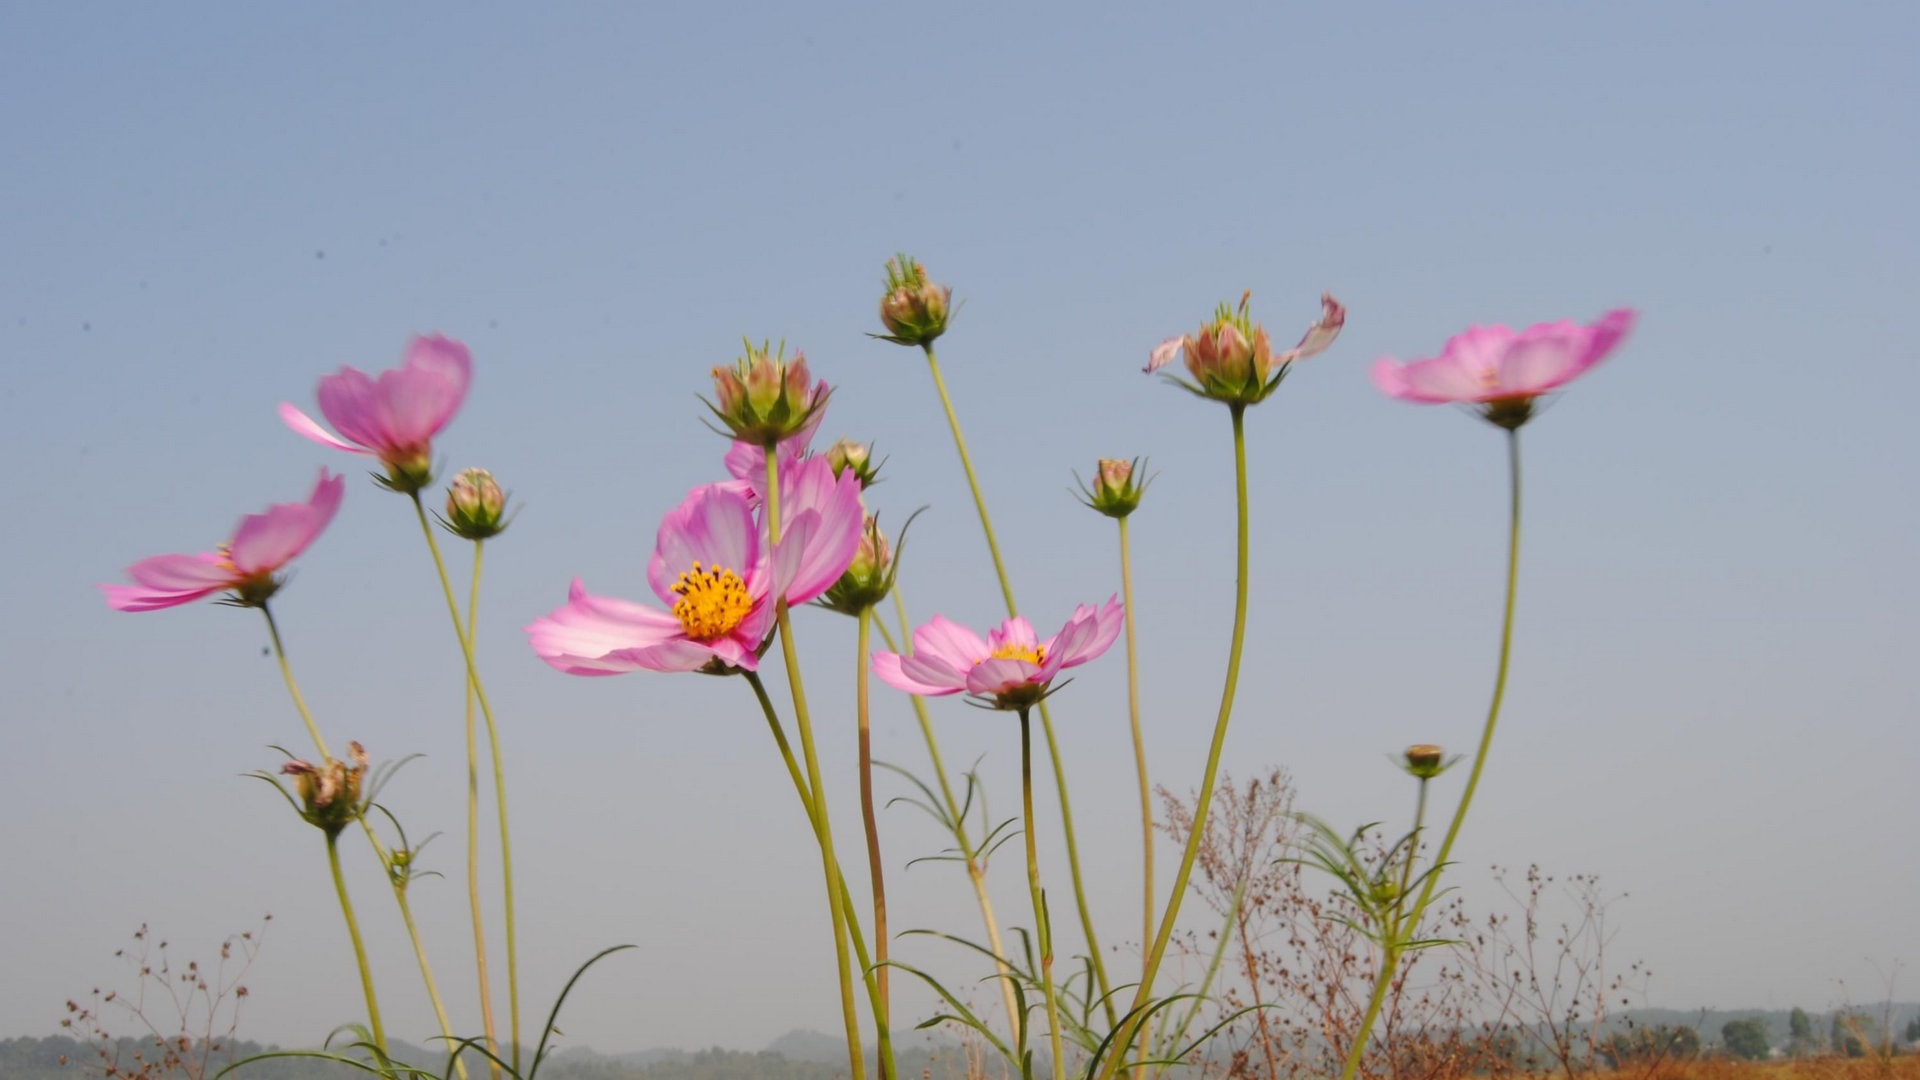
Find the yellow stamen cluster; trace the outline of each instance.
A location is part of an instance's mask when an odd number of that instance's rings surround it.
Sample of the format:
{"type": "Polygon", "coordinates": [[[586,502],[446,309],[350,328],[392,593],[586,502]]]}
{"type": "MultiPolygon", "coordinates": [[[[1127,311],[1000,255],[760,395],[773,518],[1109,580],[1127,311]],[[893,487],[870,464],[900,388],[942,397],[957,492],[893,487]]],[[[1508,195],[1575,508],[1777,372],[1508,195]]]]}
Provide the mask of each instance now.
{"type": "Polygon", "coordinates": [[[1044,663],[1045,649],[1040,645],[1029,646],[1011,642],[1003,644],[991,653],[991,658],[1000,659],[1020,659],[1039,665],[1044,663]]]}
{"type": "Polygon", "coordinates": [[[672,609],[690,639],[703,642],[712,641],[730,632],[742,622],[752,609],[752,599],[744,582],[735,572],[718,566],[706,568],[699,562],[694,562],[692,569],[680,575],[672,591],[681,598],[672,609]]]}

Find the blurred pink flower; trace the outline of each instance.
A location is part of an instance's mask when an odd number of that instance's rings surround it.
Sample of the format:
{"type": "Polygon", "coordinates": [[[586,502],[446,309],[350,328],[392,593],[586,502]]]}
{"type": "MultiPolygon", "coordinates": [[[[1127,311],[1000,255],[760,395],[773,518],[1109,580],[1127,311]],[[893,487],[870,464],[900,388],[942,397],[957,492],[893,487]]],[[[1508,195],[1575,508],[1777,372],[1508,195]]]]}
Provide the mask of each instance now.
{"type": "Polygon", "coordinates": [[[1486,418],[1503,426],[1516,427],[1530,416],[1532,399],[1566,384],[1603,360],[1631,331],[1637,316],[1631,308],[1610,311],[1589,327],[1566,321],[1537,324],[1517,333],[1505,326],[1472,327],[1448,340],[1439,356],[1403,363],[1383,357],[1372,369],[1372,379],[1383,392],[1400,399],[1424,403],[1479,403],[1486,418]]]}
{"type": "Polygon", "coordinates": [[[321,468],[316,485],[307,503],[276,504],[263,513],[244,517],[227,543],[210,553],[160,555],[141,560],[126,570],[136,585],[102,585],[109,606],[120,611],[150,611],[181,605],[224,590],[233,592],[232,601],[243,606],[260,606],[279,588],[281,581],[275,573],[306,549],[329,524],[343,497],[344,479],[321,468]]]}
{"type": "Polygon", "coordinates": [[[469,350],[459,342],[437,334],[413,338],[402,366],[373,378],[350,366],[320,380],[317,395],[321,412],[340,434],[335,436],[293,405],[283,402],[278,412],[285,423],[297,433],[325,446],[377,457],[387,468],[392,486],[403,491],[417,491],[431,481],[432,439],[448,424],[461,405],[470,384],[471,366],[469,350]]]}
{"type": "Polygon", "coordinates": [[[873,659],[873,674],[895,688],[920,696],[942,696],[964,691],[1001,709],[1025,709],[1045,697],[1050,683],[1063,670],[1081,665],[1101,655],[1114,643],[1123,625],[1123,610],[1116,595],[1099,609],[1080,604],[1060,632],[1041,643],[1029,621],[1019,615],[1005,621],[983,641],[972,631],[939,615],[915,630],[911,654],[877,652],[873,659]]]}
{"type": "Polygon", "coordinates": [[[745,494],[720,483],[697,489],[662,520],[647,579],[666,610],[587,593],[578,578],[571,585],[569,603],[526,627],[535,653],[558,670],[575,675],[611,675],[635,670],[680,671],[757,668],[758,652],[775,623],[775,601],[783,595],[790,607],[815,599],[840,578],[858,550],[863,519],[857,476],[834,477],[829,463],[811,458],[782,470],[782,542],[768,554],[764,527],[745,494]]]}

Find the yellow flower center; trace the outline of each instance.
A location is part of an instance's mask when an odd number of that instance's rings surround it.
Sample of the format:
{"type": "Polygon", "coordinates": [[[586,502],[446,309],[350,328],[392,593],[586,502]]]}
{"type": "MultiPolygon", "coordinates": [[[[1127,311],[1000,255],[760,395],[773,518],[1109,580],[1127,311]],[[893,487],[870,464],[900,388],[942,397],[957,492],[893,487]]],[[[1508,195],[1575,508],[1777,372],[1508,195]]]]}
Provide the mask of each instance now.
{"type": "Polygon", "coordinates": [[[1044,662],[1044,648],[1040,646],[1027,646],[1014,643],[1005,643],[991,653],[991,658],[1002,659],[1021,659],[1038,665],[1044,662]]]}
{"type": "Polygon", "coordinates": [[[744,582],[736,573],[718,566],[704,569],[701,563],[695,562],[691,570],[681,574],[671,590],[680,597],[672,609],[690,639],[705,642],[724,636],[740,624],[752,610],[752,599],[744,582]]]}

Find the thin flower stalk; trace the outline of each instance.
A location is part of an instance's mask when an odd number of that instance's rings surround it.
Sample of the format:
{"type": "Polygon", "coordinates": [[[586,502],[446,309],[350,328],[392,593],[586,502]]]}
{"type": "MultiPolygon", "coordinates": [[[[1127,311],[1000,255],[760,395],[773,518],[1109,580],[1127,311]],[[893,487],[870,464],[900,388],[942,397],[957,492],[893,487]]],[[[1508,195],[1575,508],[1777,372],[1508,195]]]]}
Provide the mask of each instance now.
{"type": "MultiPolygon", "coordinates": [[[[472,681],[464,686],[464,725],[467,756],[467,886],[474,941],[477,986],[486,1048],[497,1057],[500,1050],[494,1013],[479,872],[479,812],[476,707],[472,681]]],[[[475,540],[472,577],[467,612],[467,640],[477,640],[477,614],[484,544],[475,540]]],[[[489,1061],[490,1074],[497,1079],[501,1075],[498,1062],[489,1061]]],[[[496,776],[499,776],[498,741],[494,739],[496,776]]],[[[505,823],[502,819],[501,830],[505,835],[505,823]]]]}
{"type": "MultiPolygon", "coordinates": [[[[945,811],[944,822],[953,834],[956,848],[960,852],[983,919],[1009,1024],[1011,1042],[1018,1044],[1024,1024],[1014,989],[1011,968],[1005,961],[1004,945],[986,881],[986,867],[970,837],[960,805],[947,774],[924,699],[916,695],[909,697],[927,746],[945,811]]],[[[911,625],[897,582],[892,593],[898,619],[903,628],[911,625]]],[[[898,652],[900,645],[884,620],[877,620],[877,624],[888,650],[898,652]]]]}
{"type": "MultiPolygon", "coordinates": [[[[1434,899],[1442,872],[1465,819],[1484,768],[1501,711],[1510,666],[1521,535],[1521,463],[1518,426],[1504,428],[1507,436],[1510,482],[1509,552],[1502,631],[1495,680],[1487,718],[1478,747],[1458,804],[1418,897],[1405,918],[1409,934],[1416,929],[1434,899]]],[[[1357,1032],[1341,1080],[1352,1080],[1378,1010],[1378,1000],[1385,995],[1383,987],[1390,982],[1399,957],[1399,950],[1388,949],[1383,957],[1382,970],[1375,992],[1375,1004],[1357,1032]]]]}
{"type": "MultiPolygon", "coordinates": [[[[886,1021],[886,1006],[879,994],[876,975],[881,970],[867,950],[857,914],[837,863],[834,868],[843,915],[846,920],[856,959],[863,973],[871,1007],[877,1019],[879,1059],[883,1080],[894,1080],[896,1072],[889,1027],[886,1021]]],[[[807,781],[800,764],[780,723],[777,711],[757,671],[744,671],[743,675],[755,694],[793,784],[811,825],[818,820],[820,806],[807,781]]]]}
{"type": "MultiPolygon", "coordinates": [[[[1404,846],[1400,880],[1381,939],[1381,965],[1359,1028],[1350,1048],[1342,1073],[1343,1080],[1352,1080],[1363,1058],[1371,1031],[1379,1016],[1394,979],[1400,958],[1408,949],[1417,930],[1421,909],[1418,903],[1409,909],[1406,902],[1424,822],[1430,776],[1417,775],[1418,789],[1413,827],[1404,846]]],[[[1438,876],[1437,868],[1435,873],[1428,875],[1430,879],[1438,876]]]]}
{"type": "MultiPolygon", "coordinates": [[[[1141,723],[1134,607],[1130,556],[1129,517],[1117,517],[1122,596],[1125,612],[1125,631],[1128,708],[1141,802],[1143,857],[1143,943],[1153,939],[1156,906],[1154,883],[1154,820],[1149,775],[1141,723]]],[[[1151,1057],[1151,1030],[1141,1024],[1139,1041],[1142,1058],[1151,1057]]],[[[1143,954],[1143,979],[1146,974],[1146,959],[1143,954]]]]}
{"type": "Polygon", "coordinates": [[[478,704],[492,741],[497,810],[499,819],[503,885],[503,915],[508,974],[509,1016],[513,1072],[519,1072],[522,1039],[521,1034],[517,970],[517,947],[512,862],[505,783],[494,715],[477,667],[473,641],[461,617],[460,607],[418,489],[409,493],[429,549],[464,659],[467,679],[466,689],[478,704]]]}
{"type": "MultiPolygon", "coordinates": [[[[1101,1000],[1111,1026],[1118,1023],[1103,956],[1090,914],[1080,863],[1066,775],[1047,704],[1042,700],[1038,709],[1057,791],[1071,882],[1074,890],[1077,911],[1101,1000]]],[[[982,491],[972,464],[963,433],[942,376],[933,345],[929,341],[923,348],[934,384],[943,407],[983,530],[1009,616],[1016,616],[1018,611],[1009,576],[995,536],[982,491]]]]}
{"type": "Polygon", "coordinates": [[[1052,976],[1054,955],[1050,920],[1041,883],[1034,826],[1035,822],[1032,791],[1032,746],[1029,708],[1021,708],[1019,712],[1021,741],[1023,828],[1029,888],[1040,952],[1039,960],[1045,1008],[1048,1020],[1052,1073],[1056,1077],[1064,1077],[1065,1067],[1057,997],[1052,976]]]}
{"type": "MultiPolygon", "coordinates": [[[[1141,980],[1127,1012],[1137,1016],[1151,999],[1153,983],[1170,941],[1204,833],[1226,735],[1234,705],[1244,645],[1248,608],[1250,556],[1249,499],[1244,424],[1245,403],[1230,402],[1235,466],[1236,518],[1236,584],[1234,618],[1220,706],[1195,807],[1192,827],[1158,929],[1143,967],[1141,980]]],[[[1101,1080],[1116,1075],[1124,1055],[1116,1052],[1108,1056],[1099,1073],[1101,1080]]],[[[1121,1046],[1130,1045],[1133,1041],[1131,1033],[1114,1041],[1121,1046]]],[[[1129,1022],[1137,1029],[1142,1023],[1137,1019],[1129,1022]]]]}
{"type": "Polygon", "coordinates": [[[354,951],[365,998],[373,1040],[383,1059],[387,1056],[387,1044],[367,955],[342,872],[337,847],[337,834],[329,833],[326,838],[330,870],[354,951]]]}
{"type": "MultiPolygon", "coordinates": [[[[831,917],[837,970],[853,1080],[864,1080],[865,1062],[853,992],[853,982],[848,953],[848,926],[842,907],[844,891],[832,842],[830,816],[825,805],[822,778],[786,598],[776,597],[775,610],[780,643],[804,758],[809,789],[815,794],[813,824],[821,855],[831,917]]],[[[765,458],[768,537],[771,551],[780,543],[780,494],[777,455],[770,446],[765,458]]]]}
{"type": "MultiPolygon", "coordinates": [[[[258,605],[266,621],[275,657],[293,703],[323,759],[332,757],[293,674],[277,623],[267,602],[263,601],[258,605]]],[[[395,893],[423,979],[424,985],[443,1037],[451,1041],[454,1036],[423,942],[412,916],[401,884],[395,883],[395,893]]],[[[382,866],[392,873],[392,856],[362,815],[362,829],[382,866]]],[[[459,1075],[465,1080],[467,1072],[464,1062],[456,1062],[459,1075]]]]}
{"type": "Polygon", "coordinates": [[[870,713],[870,642],[874,612],[870,606],[861,609],[857,618],[856,673],[856,701],[859,780],[863,820],[870,873],[875,934],[873,951],[877,967],[875,977],[881,1014],[877,1022],[884,1031],[890,1007],[888,955],[889,947],[886,894],[873,791],[870,713]]]}

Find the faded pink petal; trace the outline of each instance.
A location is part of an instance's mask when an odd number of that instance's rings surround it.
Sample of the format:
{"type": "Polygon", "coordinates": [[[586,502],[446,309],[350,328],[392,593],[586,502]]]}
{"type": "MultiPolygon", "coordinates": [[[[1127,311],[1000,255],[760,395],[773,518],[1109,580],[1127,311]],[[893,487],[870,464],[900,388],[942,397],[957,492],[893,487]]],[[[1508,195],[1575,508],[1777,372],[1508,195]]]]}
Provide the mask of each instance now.
{"type": "Polygon", "coordinates": [[[131,565],[126,572],[136,585],[101,585],[109,606],[121,611],[150,611],[185,604],[220,591],[236,590],[236,596],[263,601],[278,584],[274,574],[309,546],[331,521],[344,494],[344,479],[322,468],[308,502],[277,504],[262,513],[244,517],[221,552],[153,556],[131,565]]]}
{"type": "Polygon", "coordinates": [[[1172,362],[1182,351],[1185,341],[1185,337],[1177,336],[1162,341],[1151,351],[1149,363],[1142,369],[1146,373],[1152,373],[1172,362]]]}
{"type": "Polygon", "coordinates": [[[1638,317],[1632,309],[1615,309],[1588,327],[1564,321],[1538,324],[1517,333],[1504,326],[1473,326],[1448,340],[1439,356],[1402,363],[1387,358],[1377,361],[1372,371],[1373,382],[1389,396],[1424,403],[1480,403],[1529,399],[1559,388],[1598,364],[1624,339],[1638,317]]]}
{"type": "Polygon", "coordinates": [[[966,673],[966,691],[977,696],[989,697],[1007,694],[1034,683],[1044,681],[1038,678],[1042,669],[1041,665],[1019,658],[990,658],[976,665],[966,673]]]}
{"type": "Polygon", "coordinates": [[[413,338],[402,366],[372,378],[350,366],[321,379],[317,392],[320,411],[339,433],[336,437],[290,404],[282,404],[279,414],[291,429],[315,442],[352,452],[374,454],[386,462],[428,452],[433,438],[451,421],[465,397],[471,378],[470,353],[462,343],[438,334],[413,338]]]}
{"type": "Polygon", "coordinates": [[[965,688],[964,676],[944,665],[931,663],[916,655],[905,656],[881,651],[873,656],[873,673],[883,681],[901,691],[920,696],[942,696],[960,692],[965,688]]]}
{"type": "Polygon", "coordinates": [[[1346,318],[1346,308],[1330,293],[1323,293],[1322,301],[1323,309],[1320,318],[1309,328],[1295,348],[1273,357],[1275,366],[1311,357],[1322,352],[1336,340],[1344,326],[1346,318]]]}

